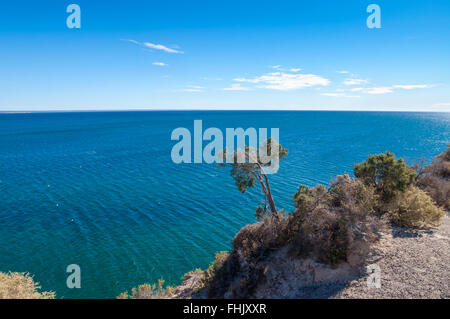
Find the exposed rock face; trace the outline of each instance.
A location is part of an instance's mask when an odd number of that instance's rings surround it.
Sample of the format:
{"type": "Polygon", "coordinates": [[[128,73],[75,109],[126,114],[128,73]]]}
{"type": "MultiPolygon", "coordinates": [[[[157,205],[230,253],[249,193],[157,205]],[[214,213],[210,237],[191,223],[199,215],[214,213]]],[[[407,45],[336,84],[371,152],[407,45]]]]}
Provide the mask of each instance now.
{"type": "Polygon", "coordinates": [[[256,287],[255,292],[251,297],[258,298],[302,298],[302,289],[309,287],[337,282],[344,282],[356,278],[359,272],[358,268],[354,267],[347,263],[343,263],[337,267],[331,267],[324,264],[318,263],[311,259],[300,260],[289,257],[287,249],[281,249],[268,258],[266,262],[267,264],[265,268],[264,280],[256,287]]]}

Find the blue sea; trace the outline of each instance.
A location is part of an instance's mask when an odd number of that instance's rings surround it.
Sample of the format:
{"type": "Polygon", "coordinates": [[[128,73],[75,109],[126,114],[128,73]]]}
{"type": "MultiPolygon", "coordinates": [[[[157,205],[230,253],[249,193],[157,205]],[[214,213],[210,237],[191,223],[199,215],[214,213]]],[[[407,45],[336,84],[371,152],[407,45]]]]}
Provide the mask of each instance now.
{"type": "Polygon", "coordinates": [[[257,189],[243,195],[237,190],[227,169],[211,164],[174,164],[171,159],[171,149],[176,142],[170,139],[171,133],[177,126],[193,130],[194,119],[202,120],[204,130],[209,127],[228,128],[279,128],[281,145],[289,149],[289,156],[282,162],[278,174],[269,176],[277,207],[292,211],[292,197],[301,183],[310,186],[320,183],[327,184],[337,174],[352,173],[353,164],[364,160],[369,154],[391,151],[411,164],[422,159],[429,161],[443,150],[450,141],[450,113],[343,112],[283,111],[141,111],[135,112],[97,112],[0,114],[0,271],[30,272],[44,289],[55,291],[58,298],[114,298],[120,293],[143,283],[152,283],[163,277],[168,284],[178,284],[183,274],[196,268],[206,268],[213,259],[216,252],[230,249],[233,236],[246,224],[255,222],[254,209],[262,197],[257,189]],[[69,289],[66,285],[66,266],[77,263],[81,268],[81,289],[69,289]]]}

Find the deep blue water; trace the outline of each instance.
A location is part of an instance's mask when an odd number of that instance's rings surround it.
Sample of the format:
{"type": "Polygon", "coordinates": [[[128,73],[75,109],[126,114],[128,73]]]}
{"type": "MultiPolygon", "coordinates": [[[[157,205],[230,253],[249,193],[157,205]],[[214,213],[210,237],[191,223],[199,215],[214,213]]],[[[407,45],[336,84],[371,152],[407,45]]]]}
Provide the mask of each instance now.
{"type": "Polygon", "coordinates": [[[45,289],[56,291],[58,298],[110,298],[141,283],[153,282],[162,277],[170,284],[177,284],[184,273],[198,267],[205,268],[213,260],[215,252],[230,248],[233,236],[246,224],[254,221],[254,210],[261,197],[256,190],[244,195],[236,189],[227,169],[205,164],[173,164],[169,153],[175,142],[170,140],[171,131],[179,126],[193,130],[193,119],[202,119],[204,127],[280,128],[280,141],[290,152],[277,174],[270,177],[277,208],[293,209],[292,196],[300,184],[328,183],[336,174],[351,173],[353,164],[362,161],[370,154],[391,151],[411,162],[423,158],[429,160],[443,150],[450,141],[450,113],[319,112],[223,112],[175,111],[169,112],[35,113],[31,114],[0,114],[0,271],[31,272],[45,289]],[[81,268],[81,289],[67,289],[65,267],[70,264],[78,264],[81,268]]]}

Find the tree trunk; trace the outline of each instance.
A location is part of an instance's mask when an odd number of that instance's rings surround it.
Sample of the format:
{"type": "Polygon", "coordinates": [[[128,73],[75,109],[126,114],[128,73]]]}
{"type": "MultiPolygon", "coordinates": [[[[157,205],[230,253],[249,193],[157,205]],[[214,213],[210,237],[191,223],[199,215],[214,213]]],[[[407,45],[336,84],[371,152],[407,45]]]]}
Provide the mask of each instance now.
{"type": "Polygon", "coordinates": [[[265,181],[267,189],[267,195],[269,203],[269,207],[270,205],[272,215],[278,219],[278,213],[276,208],[275,203],[272,196],[270,187],[268,179],[266,175],[264,174],[263,174],[265,181]]]}

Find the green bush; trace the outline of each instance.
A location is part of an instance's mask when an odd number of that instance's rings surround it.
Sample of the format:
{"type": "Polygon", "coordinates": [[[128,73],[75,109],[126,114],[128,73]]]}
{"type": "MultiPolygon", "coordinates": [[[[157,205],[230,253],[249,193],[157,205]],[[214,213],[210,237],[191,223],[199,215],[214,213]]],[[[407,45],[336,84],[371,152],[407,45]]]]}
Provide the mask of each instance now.
{"type": "Polygon", "coordinates": [[[377,191],[381,196],[383,200],[391,200],[395,195],[396,191],[404,191],[413,184],[416,174],[413,168],[407,165],[402,158],[396,159],[394,154],[390,152],[387,152],[383,154],[370,155],[367,160],[354,166],[354,175],[363,181],[366,185],[370,185],[375,187],[377,191]]]}
{"type": "Polygon", "coordinates": [[[294,194],[293,198],[295,206],[297,211],[305,212],[310,210],[320,205],[326,205],[328,201],[328,195],[326,187],[323,185],[318,185],[312,188],[302,185],[300,185],[298,191],[294,194]]]}

